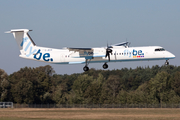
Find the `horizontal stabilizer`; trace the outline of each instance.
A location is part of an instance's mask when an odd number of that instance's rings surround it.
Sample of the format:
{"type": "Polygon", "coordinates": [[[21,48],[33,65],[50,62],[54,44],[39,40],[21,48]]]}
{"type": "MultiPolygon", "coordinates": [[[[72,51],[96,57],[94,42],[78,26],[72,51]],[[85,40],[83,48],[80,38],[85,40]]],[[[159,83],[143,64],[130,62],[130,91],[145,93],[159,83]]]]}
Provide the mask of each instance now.
{"type": "Polygon", "coordinates": [[[20,32],[25,32],[26,33],[30,31],[31,31],[33,30],[23,29],[13,29],[10,31],[4,32],[7,33],[20,32]]]}

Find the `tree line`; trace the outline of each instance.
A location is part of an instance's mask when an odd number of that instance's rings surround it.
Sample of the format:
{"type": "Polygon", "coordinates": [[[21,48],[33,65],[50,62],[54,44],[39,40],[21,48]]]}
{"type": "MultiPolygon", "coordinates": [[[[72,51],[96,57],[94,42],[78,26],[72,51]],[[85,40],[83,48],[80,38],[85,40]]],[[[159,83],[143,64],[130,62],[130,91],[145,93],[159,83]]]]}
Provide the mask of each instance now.
{"type": "Polygon", "coordinates": [[[51,66],[48,65],[35,68],[28,67],[22,68],[18,71],[13,73],[8,76],[4,70],[0,69],[0,101],[7,102],[11,101],[12,102],[21,104],[24,103],[28,104],[33,103],[40,104],[44,103],[55,104],[95,104],[138,104],[142,103],[153,104],[158,104],[171,103],[175,104],[180,103],[180,66],[171,66],[173,65],[165,66],[166,65],[160,66],[156,65],[151,67],[138,67],[134,69],[125,68],[114,70],[99,70],[91,69],[87,72],[76,74],[66,75],[68,74],[61,75],[55,74],[55,72],[51,66]]]}

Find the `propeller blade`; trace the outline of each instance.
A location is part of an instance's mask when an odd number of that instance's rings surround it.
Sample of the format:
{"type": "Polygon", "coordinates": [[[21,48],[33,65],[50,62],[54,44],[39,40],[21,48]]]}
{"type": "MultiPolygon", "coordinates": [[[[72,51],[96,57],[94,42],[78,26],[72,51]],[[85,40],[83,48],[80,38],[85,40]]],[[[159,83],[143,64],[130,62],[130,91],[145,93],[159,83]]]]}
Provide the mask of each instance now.
{"type": "Polygon", "coordinates": [[[106,54],[105,58],[108,56],[107,51],[106,54]]]}
{"type": "Polygon", "coordinates": [[[106,56],[104,57],[108,57],[109,62],[110,60],[110,53],[112,53],[112,50],[108,48],[106,50],[106,56]]]}
{"type": "Polygon", "coordinates": [[[110,63],[110,54],[108,54],[108,57],[110,63]]]}

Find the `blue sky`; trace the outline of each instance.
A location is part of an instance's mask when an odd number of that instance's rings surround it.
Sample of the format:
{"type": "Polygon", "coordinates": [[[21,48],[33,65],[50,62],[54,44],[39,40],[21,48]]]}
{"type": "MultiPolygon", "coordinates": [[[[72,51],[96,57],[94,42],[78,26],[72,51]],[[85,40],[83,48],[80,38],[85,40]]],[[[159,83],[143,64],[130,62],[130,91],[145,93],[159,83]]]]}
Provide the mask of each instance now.
{"type": "MultiPolygon", "coordinates": [[[[9,0],[0,0],[0,53],[1,57],[0,68],[5,70],[9,74],[11,74],[26,66],[33,67],[43,66],[48,64],[42,62],[27,60],[19,57],[20,53],[16,42],[12,35],[13,34],[6,34],[3,32],[13,29],[18,29],[23,28],[28,29],[32,29],[33,31],[29,33],[32,38],[37,45],[40,46],[56,48],[69,47],[97,47],[106,46],[108,41],[109,44],[113,44],[126,41],[126,39],[131,42],[131,46],[161,46],[176,55],[175,59],[169,61],[171,65],[179,66],[180,54],[179,56],[180,34],[180,0],[152,0],[148,1],[142,0],[15,0],[17,1],[9,0]]],[[[145,62],[131,62],[109,63],[109,69],[120,69],[125,67],[130,68],[135,68],[138,66],[142,66],[163,65],[165,61],[149,61],[145,62]]],[[[79,73],[83,72],[84,64],[70,65],[58,65],[50,64],[58,74],[66,74],[79,73]]],[[[90,64],[89,68],[102,69],[103,63],[99,63],[95,64],[90,64]]]]}

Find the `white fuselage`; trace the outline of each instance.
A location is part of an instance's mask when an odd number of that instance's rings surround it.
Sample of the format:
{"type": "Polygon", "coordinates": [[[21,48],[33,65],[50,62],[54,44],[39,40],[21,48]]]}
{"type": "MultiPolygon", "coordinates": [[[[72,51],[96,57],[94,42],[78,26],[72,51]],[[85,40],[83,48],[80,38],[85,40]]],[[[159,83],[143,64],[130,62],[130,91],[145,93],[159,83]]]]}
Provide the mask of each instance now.
{"type": "MultiPolygon", "coordinates": [[[[93,48],[93,51],[89,52],[90,51],[71,51],[68,49],[57,49],[41,47],[36,46],[32,49],[36,49],[37,53],[32,55],[28,57],[25,56],[27,55],[20,55],[20,57],[36,60],[41,61],[53,63],[58,64],[76,64],[80,63],[81,64],[86,62],[86,58],[87,59],[91,60],[91,63],[105,62],[109,62],[107,57],[105,57],[106,53],[106,48],[93,48]]],[[[137,47],[129,47],[127,48],[123,46],[116,46],[112,48],[111,47],[112,52],[110,55],[110,62],[114,62],[133,61],[154,60],[166,60],[175,58],[175,56],[171,53],[165,50],[159,51],[161,50],[156,50],[159,49],[163,48],[159,46],[137,47]]]]}
{"type": "Polygon", "coordinates": [[[117,44],[105,47],[95,48],[70,48],[60,49],[48,48],[36,46],[34,42],[31,38],[28,33],[28,32],[32,30],[24,29],[14,29],[5,33],[12,33],[17,42],[18,45],[20,50],[20,57],[27,58],[25,59],[30,59],[40,61],[53,63],[58,64],[80,64],[85,63],[84,71],[88,71],[88,66],[89,62],[94,63],[100,62],[104,62],[103,68],[105,69],[108,68],[107,62],[113,62],[132,61],[155,60],[166,60],[166,64],[168,65],[169,63],[167,60],[175,58],[175,55],[167,51],[161,47],[159,46],[136,47],[126,47],[128,46],[128,42],[119,43],[117,44]]]}

